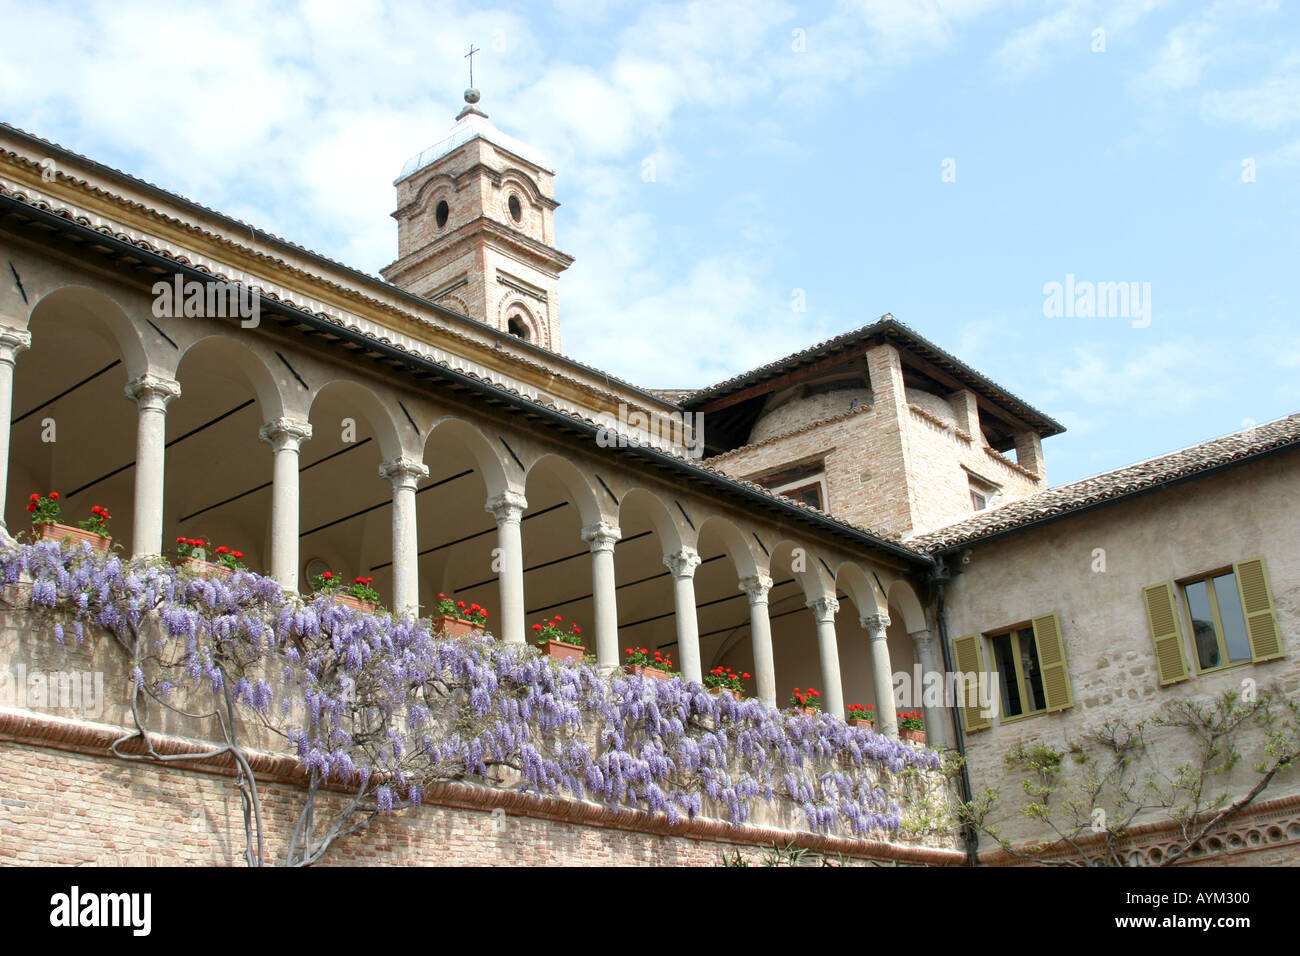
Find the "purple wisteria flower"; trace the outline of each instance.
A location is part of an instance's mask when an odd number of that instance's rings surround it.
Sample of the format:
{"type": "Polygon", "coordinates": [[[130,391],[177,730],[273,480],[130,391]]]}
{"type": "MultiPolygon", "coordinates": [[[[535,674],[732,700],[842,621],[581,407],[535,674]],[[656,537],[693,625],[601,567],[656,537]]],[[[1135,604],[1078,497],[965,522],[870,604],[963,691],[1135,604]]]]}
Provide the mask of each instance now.
{"type": "Polygon", "coordinates": [[[222,699],[227,685],[241,715],[283,739],[305,770],[367,797],[381,814],[426,801],[429,787],[441,781],[465,779],[664,815],[670,823],[711,815],[738,825],[752,819],[760,803],[783,801],[812,831],[858,835],[897,831],[902,813],[889,797],[899,772],[938,770],[939,756],[828,717],[794,716],[758,701],[713,695],[680,677],[662,682],[618,673],[609,678],[587,664],[557,665],[528,648],[498,643],[486,634],[448,641],[433,636],[427,623],[358,612],[323,599],[297,600],[271,579],[244,570],[228,578],[202,579],[159,565],[43,543],[0,551],[0,578],[9,583],[30,576],[32,611],[53,618],[52,637],[61,644],[70,626],[78,642],[106,631],[131,654],[131,682],[163,699],[183,689],[186,706],[222,699]]]}

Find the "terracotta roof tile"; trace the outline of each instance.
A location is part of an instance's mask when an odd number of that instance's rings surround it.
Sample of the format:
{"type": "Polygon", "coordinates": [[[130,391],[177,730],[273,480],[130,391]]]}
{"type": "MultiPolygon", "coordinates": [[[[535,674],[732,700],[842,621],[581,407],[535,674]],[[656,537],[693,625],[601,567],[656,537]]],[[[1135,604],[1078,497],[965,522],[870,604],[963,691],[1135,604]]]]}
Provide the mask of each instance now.
{"type": "Polygon", "coordinates": [[[1038,429],[1044,437],[1065,432],[1063,426],[925,338],[889,313],[876,321],[716,384],[689,394],[679,400],[683,406],[688,407],[718,398],[817,358],[841,351],[877,336],[897,339],[905,346],[943,369],[951,375],[995,403],[1005,407],[1038,429]]]}
{"type": "Polygon", "coordinates": [[[979,512],[964,520],[906,539],[906,544],[931,553],[1028,527],[1038,522],[1113,501],[1175,481],[1207,474],[1246,459],[1289,447],[1300,447],[1300,412],[1280,419],[1155,458],[1055,488],[979,512]]]}

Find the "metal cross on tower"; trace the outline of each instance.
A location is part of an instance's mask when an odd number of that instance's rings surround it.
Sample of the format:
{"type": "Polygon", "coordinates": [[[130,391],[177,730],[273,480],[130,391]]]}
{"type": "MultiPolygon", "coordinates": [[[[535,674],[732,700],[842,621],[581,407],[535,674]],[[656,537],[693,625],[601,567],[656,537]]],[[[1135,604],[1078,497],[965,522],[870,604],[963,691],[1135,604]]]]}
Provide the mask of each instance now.
{"type": "Polygon", "coordinates": [[[465,58],[469,59],[469,87],[473,88],[472,56],[481,50],[474,47],[471,41],[469,52],[465,56],[465,58]]]}

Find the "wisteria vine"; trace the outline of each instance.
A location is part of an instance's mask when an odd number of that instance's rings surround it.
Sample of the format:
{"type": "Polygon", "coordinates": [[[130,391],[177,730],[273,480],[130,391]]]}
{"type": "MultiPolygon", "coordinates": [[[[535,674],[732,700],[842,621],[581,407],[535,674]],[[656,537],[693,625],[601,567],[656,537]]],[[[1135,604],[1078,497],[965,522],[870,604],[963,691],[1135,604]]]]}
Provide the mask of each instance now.
{"type": "Polygon", "coordinates": [[[312,781],[285,862],[314,863],[335,840],[400,807],[420,804],[429,786],[451,780],[479,781],[664,815],[673,825],[684,817],[722,816],[737,826],[751,819],[756,801],[792,800],[809,829],[820,833],[887,834],[899,829],[900,809],[889,796],[891,777],[907,769],[938,770],[939,756],[826,716],[794,714],[752,699],[739,701],[680,678],[660,681],[619,673],[607,676],[589,664],[553,662],[529,647],[499,642],[486,635],[454,640],[434,637],[427,622],[353,610],[320,595],[306,602],[263,575],[240,569],[227,578],[197,576],[158,559],[132,560],[52,543],[21,544],[0,553],[0,572],[6,585],[30,584],[30,608],[50,618],[53,640],[85,642],[96,627],[108,631],[130,658],[131,711],[148,758],[166,759],[149,746],[146,724],[154,702],[190,716],[215,718],[239,770],[252,865],[264,860],[260,801],[237,730],[254,725],[283,738],[312,781]],[[345,789],[349,796],[325,824],[316,798],[322,788],[345,789]]]}

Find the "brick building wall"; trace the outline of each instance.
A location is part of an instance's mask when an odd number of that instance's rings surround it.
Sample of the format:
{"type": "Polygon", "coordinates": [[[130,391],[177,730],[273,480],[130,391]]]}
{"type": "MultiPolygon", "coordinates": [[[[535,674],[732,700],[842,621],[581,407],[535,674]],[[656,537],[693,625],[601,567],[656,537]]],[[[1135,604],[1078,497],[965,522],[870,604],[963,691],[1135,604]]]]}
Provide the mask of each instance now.
{"type": "MultiPolygon", "coordinates": [[[[999,503],[1020,498],[1046,487],[1046,480],[989,448],[982,438],[974,395],[965,391],[951,404],[943,397],[906,388],[898,349],[887,344],[868,349],[866,355],[872,387],[871,402],[812,423],[781,419],[785,431],[709,459],[708,463],[735,477],[761,480],[764,474],[793,463],[819,458],[824,461],[827,493],[823,509],[836,516],[883,533],[904,536],[938,527],[969,516],[973,511],[970,478],[972,474],[1003,490],[999,503]]],[[[806,403],[810,411],[822,407],[814,403],[806,403]]]]}
{"type": "MultiPolygon", "coordinates": [[[[131,763],[102,755],[110,736],[86,725],[43,726],[9,713],[0,716],[0,775],[7,783],[0,805],[0,865],[244,865],[245,837],[241,799],[226,771],[212,767],[131,763]],[[33,731],[56,739],[37,742],[33,731]]],[[[733,827],[718,821],[700,820],[669,827],[664,817],[626,811],[616,814],[597,804],[532,796],[483,786],[451,784],[431,790],[426,805],[375,820],[369,827],[337,842],[322,859],[321,865],[420,865],[715,866],[738,850],[753,864],[770,848],[793,843],[816,856],[858,865],[960,865],[965,857],[957,850],[823,836],[766,826],[733,827]]],[[[302,804],[303,793],[286,758],[264,758],[253,763],[259,773],[268,862],[281,861],[302,804]]],[[[328,793],[317,806],[320,820],[345,797],[328,793]]]]}

